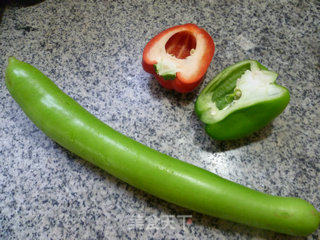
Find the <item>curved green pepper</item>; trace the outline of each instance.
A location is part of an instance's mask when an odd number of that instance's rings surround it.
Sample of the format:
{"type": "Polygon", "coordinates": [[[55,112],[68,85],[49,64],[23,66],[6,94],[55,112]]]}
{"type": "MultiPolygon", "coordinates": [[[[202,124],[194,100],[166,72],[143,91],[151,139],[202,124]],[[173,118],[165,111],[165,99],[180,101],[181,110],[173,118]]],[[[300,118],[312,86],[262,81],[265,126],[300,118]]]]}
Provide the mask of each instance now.
{"type": "Polygon", "coordinates": [[[187,208],[206,214],[257,227],[293,235],[308,235],[317,229],[320,221],[320,214],[310,203],[298,198],[272,196],[248,188],[220,177],[210,172],[166,155],[156,151],[129,138],[114,130],[96,118],[84,109],[75,101],[64,93],[47,77],[34,67],[11,57],[6,72],[6,84],[10,93],[26,114],[41,130],[55,141],[72,152],[96,165],[124,181],[157,197],[187,208]]]}
{"type": "Polygon", "coordinates": [[[226,68],[221,72],[206,86],[197,99],[195,106],[196,113],[202,122],[206,124],[205,128],[207,133],[213,138],[220,140],[226,140],[242,138],[260,129],[265,126],[282,112],[289,102],[290,98],[289,91],[285,88],[275,83],[277,74],[269,70],[258,62],[253,60],[245,60],[237,63],[226,68]]]}

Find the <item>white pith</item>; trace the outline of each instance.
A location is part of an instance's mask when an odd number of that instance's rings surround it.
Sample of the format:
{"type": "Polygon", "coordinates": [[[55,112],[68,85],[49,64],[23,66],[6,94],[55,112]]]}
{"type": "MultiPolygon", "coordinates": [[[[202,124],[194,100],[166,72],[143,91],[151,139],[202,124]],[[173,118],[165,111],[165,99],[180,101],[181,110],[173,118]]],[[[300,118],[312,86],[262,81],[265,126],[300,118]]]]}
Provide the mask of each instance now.
{"type": "Polygon", "coordinates": [[[157,68],[160,76],[164,73],[170,72],[170,74],[174,74],[180,72],[183,78],[190,79],[198,74],[193,69],[199,69],[202,62],[197,59],[201,59],[205,52],[206,41],[202,35],[198,33],[191,33],[196,39],[196,49],[190,51],[191,55],[183,59],[179,59],[174,56],[167,53],[165,47],[168,40],[176,33],[184,31],[188,31],[188,28],[180,28],[165,35],[158,41],[153,46],[148,53],[147,57],[152,60],[154,60],[164,68],[157,68]]]}
{"type": "Polygon", "coordinates": [[[241,97],[231,103],[221,110],[218,109],[215,102],[211,102],[212,94],[209,93],[201,99],[202,104],[206,104],[207,111],[202,115],[203,121],[208,122],[215,122],[219,121],[223,119],[232,112],[238,109],[253,105],[257,103],[266,101],[274,99],[278,97],[283,94],[284,90],[279,86],[274,84],[277,77],[277,74],[271,71],[263,70],[258,69],[257,66],[253,65],[250,70],[245,71],[245,72],[237,81],[236,85],[236,89],[239,89],[241,92],[241,97]]]}
{"type": "Polygon", "coordinates": [[[169,74],[172,75],[176,74],[177,70],[177,68],[175,64],[173,63],[175,62],[167,61],[160,61],[156,64],[157,68],[158,73],[157,71],[157,73],[161,76],[169,74]]]}

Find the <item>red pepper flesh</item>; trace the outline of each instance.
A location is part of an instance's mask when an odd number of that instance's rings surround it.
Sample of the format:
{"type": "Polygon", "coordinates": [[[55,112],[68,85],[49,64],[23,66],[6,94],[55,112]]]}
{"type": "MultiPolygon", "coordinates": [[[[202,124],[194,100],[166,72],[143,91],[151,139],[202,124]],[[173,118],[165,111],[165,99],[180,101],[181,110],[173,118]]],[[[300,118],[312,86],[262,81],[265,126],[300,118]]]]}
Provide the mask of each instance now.
{"type": "Polygon", "coordinates": [[[172,89],[182,93],[190,92],[200,84],[214,55],[215,47],[213,40],[209,34],[203,29],[194,24],[188,24],[175,26],[161,32],[148,42],[144,49],[143,54],[142,64],[145,71],[154,75],[162,86],[168,89],[172,89]]]}

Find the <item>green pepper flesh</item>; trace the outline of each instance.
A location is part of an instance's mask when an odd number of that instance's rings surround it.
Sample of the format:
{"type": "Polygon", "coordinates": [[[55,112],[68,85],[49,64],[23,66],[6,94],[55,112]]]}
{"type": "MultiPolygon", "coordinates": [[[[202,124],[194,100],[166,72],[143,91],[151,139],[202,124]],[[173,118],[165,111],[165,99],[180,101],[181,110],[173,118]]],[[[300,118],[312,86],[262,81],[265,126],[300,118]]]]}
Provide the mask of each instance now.
{"type": "Polygon", "coordinates": [[[196,113],[202,122],[204,122],[206,131],[211,137],[220,140],[227,140],[238,139],[249,135],[265,126],[282,112],[289,102],[290,98],[289,91],[275,82],[277,74],[269,70],[258,62],[251,60],[245,60],[228,67],[218,74],[204,89],[200,94],[196,101],[195,108],[196,113]]]}

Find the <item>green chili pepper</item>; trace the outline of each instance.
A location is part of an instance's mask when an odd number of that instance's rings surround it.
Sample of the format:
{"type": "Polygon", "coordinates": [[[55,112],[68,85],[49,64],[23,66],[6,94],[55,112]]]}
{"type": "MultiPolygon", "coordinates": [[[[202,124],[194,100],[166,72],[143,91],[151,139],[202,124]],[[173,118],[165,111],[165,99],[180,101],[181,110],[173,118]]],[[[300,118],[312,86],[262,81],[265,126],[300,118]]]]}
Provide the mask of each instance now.
{"type": "Polygon", "coordinates": [[[251,60],[245,60],[237,63],[226,68],[215,77],[204,89],[200,94],[195,105],[195,110],[200,120],[206,124],[206,132],[213,138],[220,140],[226,140],[242,138],[260,129],[265,126],[282,112],[289,102],[290,98],[289,91],[285,88],[275,83],[277,74],[269,70],[258,62],[251,60]]]}
{"type": "Polygon", "coordinates": [[[124,181],[157,197],[187,208],[206,214],[241,223],[256,227],[262,228],[293,235],[308,235],[317,229],[320,219],[320,214],[310,203],[298,198],[272,196],[248,188],[220,177],[210,172],[158,152],[131,139],[114,130],[96,118],[84,109],[75,101],[64,93],[47,77],[34,67],[11,57],[6,72],[6,84],[10,93],[26,114],[42,131],[55,141],[72,152],[96,165],[124,181]]]}

